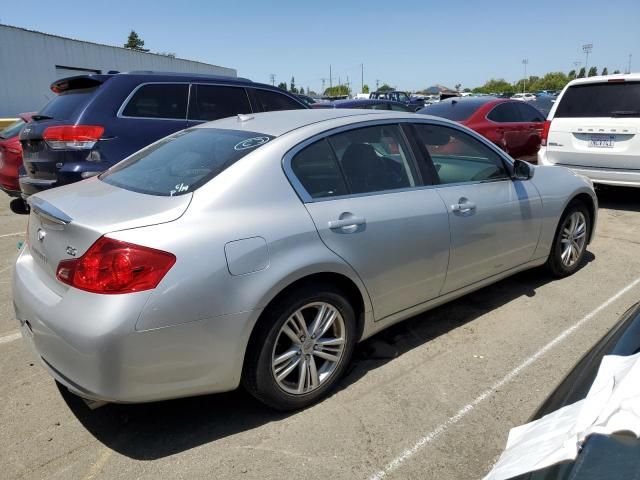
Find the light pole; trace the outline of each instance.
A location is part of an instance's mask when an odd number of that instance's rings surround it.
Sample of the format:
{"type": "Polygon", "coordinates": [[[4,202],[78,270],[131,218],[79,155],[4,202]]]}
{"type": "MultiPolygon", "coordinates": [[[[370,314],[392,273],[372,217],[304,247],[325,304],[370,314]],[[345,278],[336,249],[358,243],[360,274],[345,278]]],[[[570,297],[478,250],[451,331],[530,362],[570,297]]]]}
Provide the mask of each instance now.
{"type": "Polygon", "coordinates": [[[593,44],[589,43],[590,44],[585,44],[581,47],[586,56],[585,63],[585,77],[588,77],[588,57],[593,48],[593,44]]]}
{"type": "Polygon", "coordinates": [[[523,66],[524,64],[524,76],[523,89],[523,93],[525,93],[526,89],[527,71],[527,65],[529,62],[527,58],[524,58],[522,61],[523,66]]]}

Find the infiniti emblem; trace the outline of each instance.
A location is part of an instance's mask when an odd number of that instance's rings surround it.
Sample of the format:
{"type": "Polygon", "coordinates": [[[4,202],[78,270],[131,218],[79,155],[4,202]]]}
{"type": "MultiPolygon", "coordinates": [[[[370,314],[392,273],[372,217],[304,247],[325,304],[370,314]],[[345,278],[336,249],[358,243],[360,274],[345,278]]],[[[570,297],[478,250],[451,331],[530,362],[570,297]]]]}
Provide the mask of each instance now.
{"type": "Polygon", "coordinates": [[[42,243],[46,235],[46,233],[43,229],[39,228],[37,231],[37,236],[39,241],[42,243]]]}

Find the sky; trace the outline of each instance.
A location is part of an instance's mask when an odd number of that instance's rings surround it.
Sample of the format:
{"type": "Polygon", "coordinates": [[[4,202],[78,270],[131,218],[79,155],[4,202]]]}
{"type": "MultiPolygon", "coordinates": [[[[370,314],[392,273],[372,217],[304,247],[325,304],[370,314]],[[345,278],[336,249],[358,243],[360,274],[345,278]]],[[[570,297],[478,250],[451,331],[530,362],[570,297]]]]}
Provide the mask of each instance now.
{"type": "Polygon", "coordinates": [[[588,65],[625,71],[631,54],[633,71],[640,71],[640,0],[602,0],[521,2],[494,0],[449,2],[425,0],[351,2],[328,0],[322,2],[235,0],[187,1],[140,0],[97,2],[58,0],[51,2],[32,0],[13,1],[0,0],[0,23],[93,42],[122,46],[133,28],[145,42],[145,47],[155,52],[173,52],[179,57],[238,69],[238,75],[269,84],[274,73],[276,84],[295,76],[296,84],[320,92],[323,78],[328,87],[330,64],[334,83],[349,80],[354,91],[361,91],[361,65],[364,65],[364,83],[374,88],[377,80],[403,90],[418,90],[436,84],[474,88],[492,77],[515,81],[524,76],[523,59],[528,59],[527,75],[541,75],[550,71],[570,71],[576,61],[585,63],[582,44],[593,43],[588,65]]]}

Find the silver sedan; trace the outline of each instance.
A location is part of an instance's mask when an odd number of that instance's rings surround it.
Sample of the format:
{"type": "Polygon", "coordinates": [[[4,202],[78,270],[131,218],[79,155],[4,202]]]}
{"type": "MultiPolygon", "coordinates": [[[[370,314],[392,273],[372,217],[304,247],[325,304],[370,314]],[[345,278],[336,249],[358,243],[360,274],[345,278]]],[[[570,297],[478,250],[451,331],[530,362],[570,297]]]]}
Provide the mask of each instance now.
{"type": "Polygon", "coordinates": [[[56,380],[81,397],[115,402],[145,402],[235,389],[240,385],[277,410],[301,408],[326,395],[347,368],[355,343],[397,322],[523,270],[545,264],[555,277],[570,275],[580,267],[596,224],[597,202],[591,182],[561,167],[537,167],[512,159],[482,137],[459,124],[427,116],[404,113],[331,109],[266,113],[225,119],[182,131],[154,143],[95,178],[32,196],[27,241],[16,262],[13,283],[15,311],[25,340],[32,345],[38,359],[56,380]]]}

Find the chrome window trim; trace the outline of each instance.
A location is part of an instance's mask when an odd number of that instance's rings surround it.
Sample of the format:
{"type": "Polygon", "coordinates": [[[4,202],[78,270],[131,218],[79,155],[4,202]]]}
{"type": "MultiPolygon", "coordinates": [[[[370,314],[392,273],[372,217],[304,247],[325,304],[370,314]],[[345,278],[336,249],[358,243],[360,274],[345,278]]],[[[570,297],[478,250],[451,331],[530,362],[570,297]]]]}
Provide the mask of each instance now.
{"type": "MultiPolygon", "coordinates": [[[[497,155],[505,164],[508,174],[512,176],[513,168],[513,161],[502,151],[486,139],[472,130],[453,122],[434,119],[396,118],[388,118],[376,120],[367,120],[326,130],[311,137],[299,143],[287,151],[282,158],[282,167],[287,178],[296,193],[303,203],[311,203],[369,196],[390,194],[416,190],[453,187],[457,186],[508,181],[512,182],[514,178],[504,178],[492,180],[484,180],[444,184],[440,183],[429,185],[420,184],[413,187],[364,193],[322,197],[314,199],[306,190],[293,171],[292,164],[293,157],[303,149],[315,142],[327,137],[350,130],[372,126],[394,124],[399,125],[405,123],[435,125],[452,128],[470,136],[479,141],[497,155]]],[[[408,144],[411,160],[415,162],[413,148],[408,144]]],[[[401,128],[403,140],[407,141],[401,128]]],[[[421,182],[425,180],[420,178],[421,182]]]]}
{"type": "Polygon", "coordinates": [[[148,120],[171,121],[187,121],[188,117],[188,110],[190,99],[191,90],[190,86],[192,82],[166,81],[160,81],[158,82],[148,82],[142,83],[136,86],[125,99],[116,113],[116,118],[127,119],[141,119],[148,120]],[[187,94],[187,104],[184,118],[145,117],[135,116],[126,116],[122,114],[129,102],[138,90],[147,85],[188,85],[187,94]]]}

